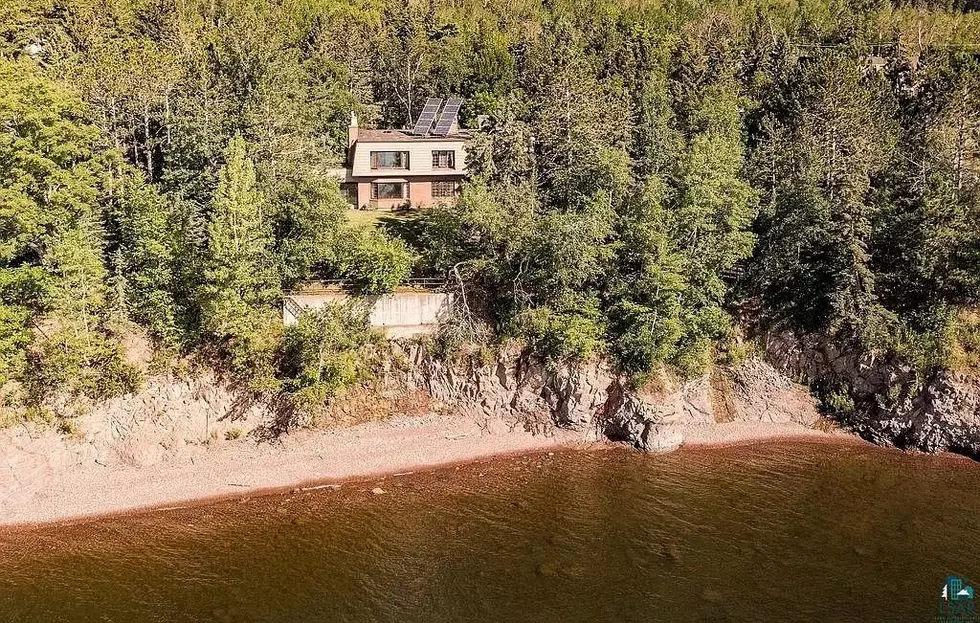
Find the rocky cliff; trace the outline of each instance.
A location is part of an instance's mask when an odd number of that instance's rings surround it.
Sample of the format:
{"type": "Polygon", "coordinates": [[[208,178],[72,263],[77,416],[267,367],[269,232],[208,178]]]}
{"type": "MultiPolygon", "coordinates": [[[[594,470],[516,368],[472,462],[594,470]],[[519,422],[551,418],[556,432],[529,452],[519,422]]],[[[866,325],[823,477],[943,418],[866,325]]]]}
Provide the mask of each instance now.
{"type": "Polygon", "coordinates": [[[663,451],[678,447],[693,427],[712,427],[731,422],[751,422],[814,427],[820,419],[814,400],[805,388],[793,382],[759,359],[751,359],[736,367],[715,369],[710,375],[682,382],[663,377],[654,389],[635,390],[601,361],[550,366],[524,352],[503,350],[491,362],[472,357],[454,365],[434,357],[418,344],[407,343],[398,347],[406,366],[389,371],[386,382],[422,388],[433,398],[473,417],[502,418],[528,429],[546,432],[551,427],[569,428],[591,434],[594,438],[624,441],[642,450],[663,451]]]}
{"type": "Polygon", "coordinates": [[[764,346],[768,361],[785,374],[813,385],[823,395],[841,423],[870,441],[931,452],[951,451],[980,459],[980,377],[974,372],[959,372],[941,369],[920,373],[911,364],[896,357],[880,358],[871,353],[841,350],[836,344],[816,337],[800,338],[788,332],[764,337],[764,346]]]}
{"type": "MultiPolygon", "coordinates": [[[[282,421],[271,406],[242,400],[237,392],[208,371],[188,378],[154,377],[138,392],[82,408],[55,426],[22,420],[0,430],[0,503],[7,522],[59,518],[292,484],[308,479],[340,478],[485,457],[498,452],[523,451],[612,438],[648,451],[667,451],[685,443],[721,443],[778,436],[823,435],[827,427],[809,390],[758,357],[684,382],[663,374],[638,391],[601,361],[549,366],[521,351],[484,352],[449,363],[431,355],[419,344],[394,344],[393,355],[372,383],[354,388],[335,399],[321,415],[333,430],[305,429],[277,436],[282,421]]],[[[784,340],[769,352],[777,366],[791,374],[827,374],[829,362],[843,373],[858,369],[855,408],[843,422],[872,441],[933,450],[952,450],[977,456],[978,380],[945,372],[920,382],[897,362],[854,362],[827,350],[822,364],[784,340]]]]}
{"type": "Polygon", "coordinates": [[[59,433],[51,427],[28,423],[0,431],[3,452],[6,457],[20,456],[29,470],[53,466],[80,466],[92,463],[105,467],[143,467],[179,459],[190,460],[205,453],[208,446],[236,439],[251,431],[262,430],[270,420],[268,409],[260,404],[246,402],[211,372],[188,378],[178,378],[162,375],[151,378],[140,391],[98,403],[75,404],[78,414],[64,422],[71,425],[59,433]]]}
{"type": "MultiPolygon", "coordinates": [[[[785,335],[771,338],[764,344],[768,362],[754,357],[737,366],[716,368],[709,374],[683,382],[663,374],[639,390],[601,361],[550,366],[520,350],[503,350],[491,356],[474,354],[451,363],[430,354],[420,343],[393,343],[393,355],[372,386],[359,388],[335,400],[326,416],[334,426],[350,426],[399,414],[422,415],[435,411],[451,412],[469,420],[547,435],[558,429],[578,431],[583,439],[623,441],[646,451],[672,450],[689,438],[705,439],[732,422],[773,428],[774,435],[826,426],[809,388],[790,379],[823,384],[825,400],[838,387],[850,387],[836,413],[841,424],[874,442],[930,451],[950,451],[980,457],[980,378],[940,370],[923,379],[899,361],[864,359],[837,350],[831,345],[803,342],[785,335]]],[[[168,461],[242,436],[263,437],[275,428],[276,420],[269,407],[240,401],[234,392],[210,373],[192,378],[155,377],[140,392],[94,405],[73,421],[74,435],[86,443],[61,444],[54,435],[39,456],[49,451],[72,454],[61,458],[69,462],[142,466],[168,461]]],[[[24,437],[20,442],[36,447],[40,441],[24,437]]]]}

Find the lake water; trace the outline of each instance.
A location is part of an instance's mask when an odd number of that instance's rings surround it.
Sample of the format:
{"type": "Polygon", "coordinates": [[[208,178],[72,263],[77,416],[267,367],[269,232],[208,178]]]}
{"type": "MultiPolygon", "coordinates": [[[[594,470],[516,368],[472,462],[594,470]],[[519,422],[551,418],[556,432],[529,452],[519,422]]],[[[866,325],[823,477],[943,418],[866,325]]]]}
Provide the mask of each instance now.
{"type": "Polygon", "coordinates": [[[913,455],[860,445],[772,443],[734,448],[688,449],[659,457],[618,450],[529,455],[326,489],[253,498],[0,534],[0,620],[6,622],[279,621],[525,621],[529,622],[612,621],[935,621],[943,579],[952,573],[980,579],[980,464],[965,460],[913,455]]]}

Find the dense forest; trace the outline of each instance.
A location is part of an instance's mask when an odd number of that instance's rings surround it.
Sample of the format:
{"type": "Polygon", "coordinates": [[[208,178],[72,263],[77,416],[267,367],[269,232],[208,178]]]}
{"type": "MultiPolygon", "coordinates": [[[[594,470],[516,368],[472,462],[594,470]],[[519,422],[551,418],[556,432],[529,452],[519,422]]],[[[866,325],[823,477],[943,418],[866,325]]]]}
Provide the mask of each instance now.
{"type": "Polygon", "coordinates": [[[746,334],[785,330],[832,339],[842,348],[896,353],[921,366],[975,366],[980,343],[980,79],[980,16],[971,0],[909,4],[875,0],[651,0],[241,0],[4,0],[0,12],[0,378],[5,405],[43,405],[53,394],[107,397],[136,387],[141,373],[123,356],[128,335],[149,335],[160,367],[189,356],[227,371],[256,393],[315,403],[363,374],[374,338],[355,304],[306,315],[296,327],[284,330],[277,311],[282,292],[309,278],[343,277],[371,292],[388,291],[409,276],[441,276],[465,294],[467,305],[439,334],[444,349],[464,341],[518,339],[550,360],[605,356],[634,378],[665,366],[685,376],[737,355],[746,334]],[[468,165],[473,176],[457,202],[387,226],[355,225],[330,169],[342,163],[350,111],[370,127],[404,127],[430,95],[463,97],[462,124],[479,128],[468,165]]]}

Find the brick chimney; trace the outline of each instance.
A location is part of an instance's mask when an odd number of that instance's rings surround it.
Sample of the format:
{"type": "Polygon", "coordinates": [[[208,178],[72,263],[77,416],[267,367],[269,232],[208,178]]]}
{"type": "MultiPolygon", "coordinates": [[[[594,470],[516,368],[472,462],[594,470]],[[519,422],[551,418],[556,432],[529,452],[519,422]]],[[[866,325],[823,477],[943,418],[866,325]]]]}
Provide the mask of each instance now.
{"type": "Polygon", "coordinates": [[[350,122],[348,132],[348,149],[352,148],[358,137],[358,121],[355,113],[352,110],[350,117],[350,122]]]}

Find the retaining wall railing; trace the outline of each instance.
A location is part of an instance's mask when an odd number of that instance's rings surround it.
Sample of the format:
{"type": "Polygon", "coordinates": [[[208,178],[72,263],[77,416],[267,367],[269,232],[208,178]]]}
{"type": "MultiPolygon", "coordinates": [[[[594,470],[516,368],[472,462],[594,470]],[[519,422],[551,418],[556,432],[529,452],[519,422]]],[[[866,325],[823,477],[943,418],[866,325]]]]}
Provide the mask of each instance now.
{"type": "MultiPolygon", "coordinates": [[[[344,279],[324,279],[301,286],[296,291],[286,294],[318,294],[342,290],[356,292],[359,288],[359,284],[353,281],[344,279]]],[[[407,287],[419,289],[436,291],[444,288],[446,284],[445,280],[440,278],[411,278],[400,283],[398,287],[407,287]]]]}

